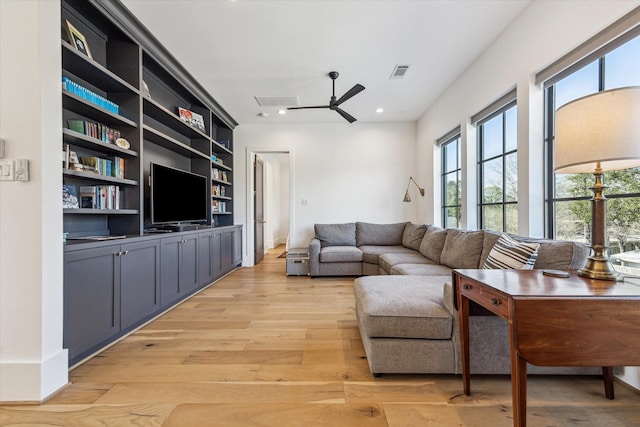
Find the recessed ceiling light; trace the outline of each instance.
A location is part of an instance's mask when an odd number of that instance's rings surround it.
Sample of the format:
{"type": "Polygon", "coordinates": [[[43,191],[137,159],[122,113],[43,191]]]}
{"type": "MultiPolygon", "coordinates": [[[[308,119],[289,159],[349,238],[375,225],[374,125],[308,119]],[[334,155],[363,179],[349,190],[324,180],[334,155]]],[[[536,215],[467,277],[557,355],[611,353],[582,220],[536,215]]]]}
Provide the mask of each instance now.
{"type": "Polygon", "coordinates": [[[377,108],[376,111],[376,113],[380,113],[384,112],[384,109],[382,108],[377,108]]]}
{"type": "Polygon", "coordinates": [[[264,117],[262,118],[268,117],[268,113],[262,112],[261,112],[257,114],[260,117],[264,117]]]}
{"type": "Polygon", "coordinates": [[[281,109],[277,111],[279,113],[277,114],[284,115],[286,114],[286,110],[282,109],[281,109]]]}

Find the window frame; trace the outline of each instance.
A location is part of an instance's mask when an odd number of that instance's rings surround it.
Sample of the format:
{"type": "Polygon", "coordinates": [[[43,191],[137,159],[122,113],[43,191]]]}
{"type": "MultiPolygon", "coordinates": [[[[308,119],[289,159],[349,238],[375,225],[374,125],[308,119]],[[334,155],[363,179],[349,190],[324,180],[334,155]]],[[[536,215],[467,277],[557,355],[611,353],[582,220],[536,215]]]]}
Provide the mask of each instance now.
{"type": "MultiPolygon", "coordinates": [[[[507,172],[507,156],[515,154],[517,159],[517,142],[515,148],[508,151],[506,150],[507,134],[507,126],[506,113],[512,108],[517,106],[517,99],[513,99],[503,105],[492,113],[477,121],[476,125],[477,129],[477,149],[478,155],[476,167],[477,171],[477,189],[478,193],[477,214],[478,224],[480,229],[486,229],[485,221],[484,208],[488,206],[502,206],[502,230],[495,230],[495,231],[507,232],[507,206],[512,205],[518,206],[518,196],[516,190],[516,196],[514,201],[507,201],[507,172]],[[502,159],[502,200],[499,202],[484,202],[484,164],[497,159],[502,159]],[[500,153],[489,158],[483,159],[484,149],[484,125],[489,121],[502,114],[502,147],[500,153]]],[[[517,109],[516,111],[516,131],[517,129],[517,109]]]]}
{"type": "Polygon", "coordinates": [[[441,152],[441,222],[443,228],[447,229],[447,214],[448,210],[453,208],[457,210],[458,215],[456,228],[462,227],[462,205],[461,201],[462,195],[462,191],[461,187],[462,179],[461,145],[462,141],[461,134],[458,130],[456,134],[446,139],[440,144],[441,152]],[[447,205],[447,177],[453,174],[456,176],[456,205],[447,205]],[[446,147],[456,142],[456,168],[449,171],[446,170],[446,147]]]}

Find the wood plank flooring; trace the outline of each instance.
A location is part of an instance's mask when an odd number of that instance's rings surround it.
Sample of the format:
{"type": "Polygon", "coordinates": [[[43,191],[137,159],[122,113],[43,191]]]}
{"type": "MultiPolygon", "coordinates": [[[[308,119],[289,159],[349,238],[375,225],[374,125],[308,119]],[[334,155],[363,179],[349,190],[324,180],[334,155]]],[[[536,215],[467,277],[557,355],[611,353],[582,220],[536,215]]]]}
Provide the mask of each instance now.
{"type": "MultiPolygon", "coordinates": [[[[456,426],[491,427],[512,426],[511,393],[509,376],[477,376],[472,378],[472,396],[463,396],[461,377],[453,375],[401,375],[372,378],[355,320],[352,279],[293,277],[285,276],[285,259],[277,258],[284,248],[277,248],[269,252],[260,266],[238,270],[70,372],[70,385],[42,405],[0,407],[0,426],[125,427],[293,426],[316,427],[355,426],[360,427],[456,426]]],[[[604,397],[601,379],[594,377],[531,377],[528,384],[528,422],[530,426],[640,426],[640,394],[616,382],[616,400],[610,401],[604,397]]]]}

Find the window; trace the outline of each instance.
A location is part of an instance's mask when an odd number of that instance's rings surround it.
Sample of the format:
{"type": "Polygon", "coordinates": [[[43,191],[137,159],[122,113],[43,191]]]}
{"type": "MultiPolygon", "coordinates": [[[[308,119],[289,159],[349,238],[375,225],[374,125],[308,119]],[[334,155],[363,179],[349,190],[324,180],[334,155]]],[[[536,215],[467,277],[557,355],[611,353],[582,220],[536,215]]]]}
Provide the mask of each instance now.
{"type": "Polygon", "coordinates": [[[478,211],[480,228],[513,233],[518,233],[517,196],[518,177],[517,172],[517,102],[513,100],[494,113],[478,122],[478,142],[479,152],[478,159],[479,207],[478,211]]]}
{"type": "MultiPolygon", "coordinates": [[[[555,120],[555,113],[559,107],[577,98],[596,92],[625,86],[640,85],[640,36],[637,36],[549,86],[545,93],[546,116],[545,139],[547,157],[546,168],[547,190],[547,236],[553,238],[579,241],[589,244],[591,237],[591,213],[590,200],[593,194],[590,188],[595,180],[592,174],[558,175],[554,174],[553,152],[555,120]]],[[[607,204],[607,232],[610,259],[617,269],[636,275],[640,273],[640,168],[606,172],[605,177],[607,204]]]]}
{"type": "Polygon", "coordinates": [[[441,178],[442,188],[442,223],[444,228],[461,228],[461,148],[460,146],[461,140],[460,133],[447,140],[441,145],[442,163],[442,174],[441,178]]]}

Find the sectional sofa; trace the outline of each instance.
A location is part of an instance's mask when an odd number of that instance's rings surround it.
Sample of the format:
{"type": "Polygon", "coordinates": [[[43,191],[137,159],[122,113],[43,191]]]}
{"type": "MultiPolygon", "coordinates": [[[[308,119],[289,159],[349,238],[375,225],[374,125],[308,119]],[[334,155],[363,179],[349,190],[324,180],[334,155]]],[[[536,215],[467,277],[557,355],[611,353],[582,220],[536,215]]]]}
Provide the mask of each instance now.
{"type": "MultiPolygon", "coordinates": [[[[358,324],[371,372],[375,375],[386,373],[461,373],[458,319],[451,282],[453,268],[523,268],[575,270],[584,265],[590,248],[577,242],[536,239],[483,230],[471,231],[408,223],[378,224],[356,222],[341,224],[315,224],[315,235],[309,246],[310,276],[358,276],[354,282],[355,307],[358,324]]],[[[475,374],[510,374],[508,329],[504,320],[472,307],[471,327],[471,372],[475,374]]],[[[529,373],[599,374],[600,368],[545,368],[530,366],[529,373]]]]}

